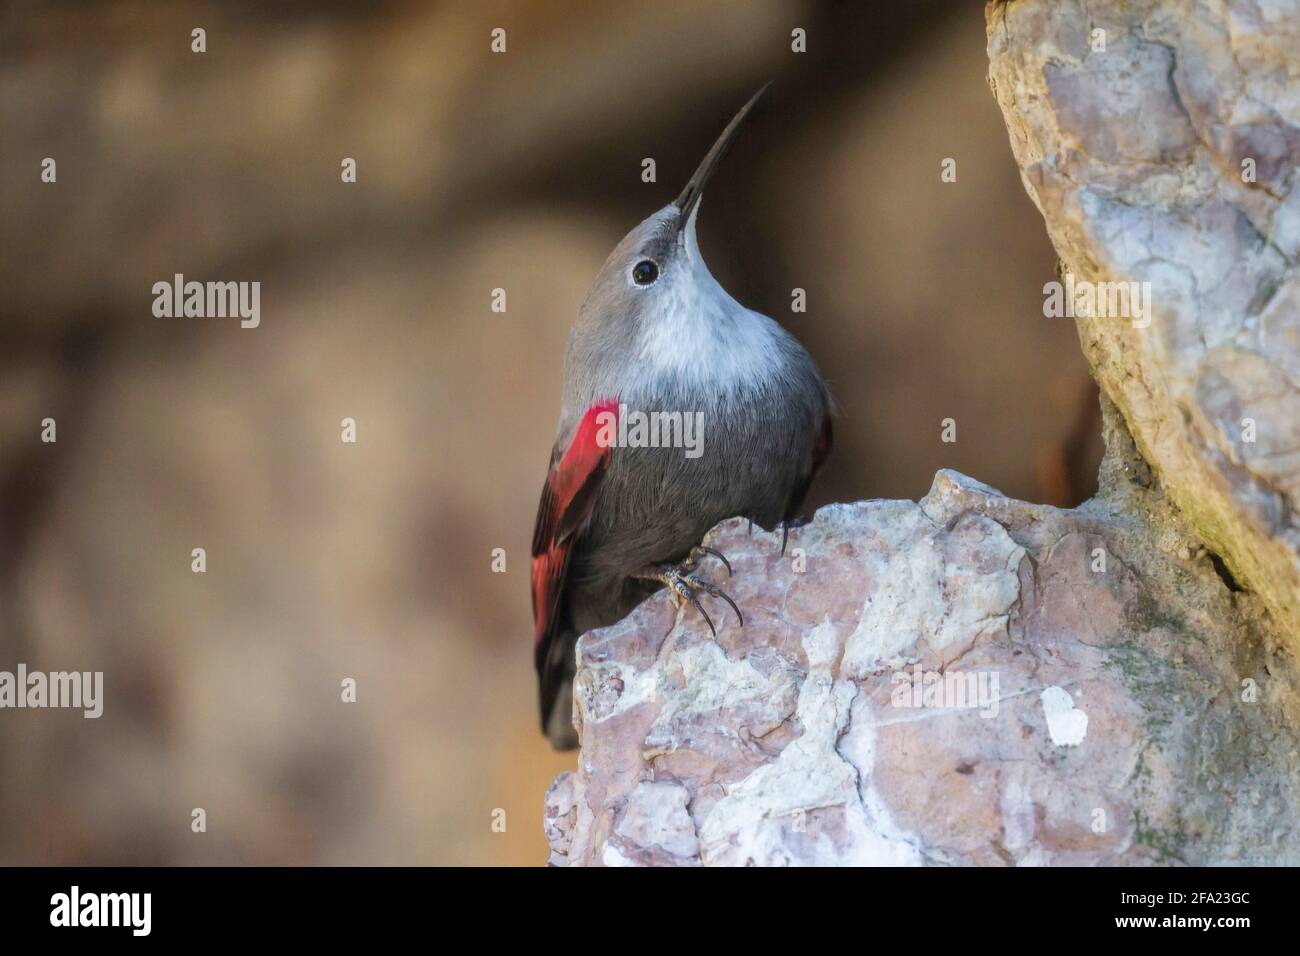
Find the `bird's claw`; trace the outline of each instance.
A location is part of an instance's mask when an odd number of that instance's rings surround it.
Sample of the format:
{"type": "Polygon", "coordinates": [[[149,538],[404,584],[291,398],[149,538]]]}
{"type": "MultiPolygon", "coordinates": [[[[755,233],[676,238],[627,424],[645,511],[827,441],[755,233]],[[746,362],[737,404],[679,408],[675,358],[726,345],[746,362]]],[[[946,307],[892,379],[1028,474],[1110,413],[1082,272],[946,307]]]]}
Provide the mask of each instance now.
{"type": "Polygon", "coordinates": [[[683,600],[688,600],[703,617],[713,636],[716,637],[716,629],[710,617],[695,594],[692,585],[697,583],[688,575],[681,575],[675,571],[670,572],[668,585],[672,590],[674,597],[674,601],[679,607],[683,600]]]}
{"type": "Polygon", "coordinates": [[[732,577],[733,571],[729,561],[723,553],[710,547],[702,545],[697,545],[691,552],[687,562],[688,566],[692,569],[697,565],[701,557],[706,554],[717,558],[726,568],[728,573],[728,577],[732,577]]]}
{"type": "Polygon", "coordinates": [[[698,560],[696,551],[710,554],[718,558],[727,568],[730,575],[731,567],[725,556],[713,549],[701,546],[693,550],[690,558],[680,567],[650,567],[636,577],[657,581],[668,587],[675,605],[680,607],[683,602],[689,602],[702,616],[714,637],[718,635],[716,627],[697,596],[697,591],[724,600],[736,614],[740,627],[744,626],[743,616],[737,604],[728,594],[709,582],[694,575],[693,570],[698,560]]]}
{"type": "Polygon", "coordinates": [[[740,627],[744,626],[743,616],[735,601],[725,592],[711,583],[705,582],[691,576],[686,579],[694,586],[699,588],[712,596],[724,600],[732,609],[736,614],[740,627]]]}

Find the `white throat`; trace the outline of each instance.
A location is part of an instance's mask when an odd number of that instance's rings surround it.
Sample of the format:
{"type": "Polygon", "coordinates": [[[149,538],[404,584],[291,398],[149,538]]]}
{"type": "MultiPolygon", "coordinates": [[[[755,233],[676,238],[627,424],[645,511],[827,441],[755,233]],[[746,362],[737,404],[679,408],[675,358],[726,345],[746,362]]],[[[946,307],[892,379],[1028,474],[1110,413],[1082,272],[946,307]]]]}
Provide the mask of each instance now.
{"type": "Polygon", "coordinates": [[[667,284],[658,296],[659,308],[641,330],[638,354],[644,372],[659,380],[666,377],[678,380],[683,387],[701,385],[730,391],[770,381],[780,363],[780,327],[769,318],[739,305],[716,281],[701,258],[696,237],[695,220],[699,208],[697,204],[685,229],[685,248],[673,264],[672,274],[664,276],[667,284]]]}

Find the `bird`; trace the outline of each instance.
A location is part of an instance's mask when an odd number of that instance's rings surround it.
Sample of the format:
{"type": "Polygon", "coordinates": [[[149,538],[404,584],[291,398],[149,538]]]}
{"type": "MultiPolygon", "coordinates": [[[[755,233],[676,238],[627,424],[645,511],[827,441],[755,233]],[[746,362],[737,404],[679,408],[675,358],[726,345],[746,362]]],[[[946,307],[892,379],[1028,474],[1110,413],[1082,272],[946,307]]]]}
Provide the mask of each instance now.
{"type": "Polygon", "coordinates": [[[706,533],[720,521],[739,515],[769,531],[782,527],[782,554],[790,525],[798,519],[809,486],[831,451],[833,400],[815,362],[797,339],[772,319],[740,304],[713,277],[700,254],[696,226],[703,192],[740,126],[771,83],[757,91],[728,123],[675,200],[644,219],[615,246],[581,304],[566,343],[561,408],[534,528],[530,568],[541,729],[556,750],[573,750],[579,742],[571,715],[576,641],[582,633],[618,622],[650,594],[667,586],[674,604],[694,606],[716,638],[716,626],[699,598],[709,596],[725,603],[743,626],[741,608],[705,574],[705,564],[732,572],[726,556],[702,543],[706,533]],[[616,425],[636,413],[697,416],[702,440],[694,458],[675,447],[650,447],[620,438],[616,425]]]}

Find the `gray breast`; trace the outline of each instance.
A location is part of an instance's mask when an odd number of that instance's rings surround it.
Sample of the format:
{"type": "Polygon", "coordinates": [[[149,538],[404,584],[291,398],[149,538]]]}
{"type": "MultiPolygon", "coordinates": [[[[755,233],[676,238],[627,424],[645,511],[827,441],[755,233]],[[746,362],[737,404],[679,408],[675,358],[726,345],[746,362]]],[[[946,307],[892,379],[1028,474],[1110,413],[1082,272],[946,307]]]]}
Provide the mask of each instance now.
{"type": "Polygon", "coordinates": [[[716,395],[686,388],[660,388],[661,399],[635,393],[625,396],[627,420],[635,413],[670,412],[699,417],[702,442],[697,451],[681,447],[630,447],[637,437],[627,428],[628,447],[616,447],[596,498],[590,529],[574,555],[570,579],[579,625],[594,626],[618,619],[646,592],[625,586],[627,577],[648,564],[680,561],[714,524],[732,516],[748,517],[764,528],[774,528],[780,521],[794,490],[809,473],[813,443],[826,409],[824,386],[802,347],[790,340],[794,347],[771,379],[716,395]]]}

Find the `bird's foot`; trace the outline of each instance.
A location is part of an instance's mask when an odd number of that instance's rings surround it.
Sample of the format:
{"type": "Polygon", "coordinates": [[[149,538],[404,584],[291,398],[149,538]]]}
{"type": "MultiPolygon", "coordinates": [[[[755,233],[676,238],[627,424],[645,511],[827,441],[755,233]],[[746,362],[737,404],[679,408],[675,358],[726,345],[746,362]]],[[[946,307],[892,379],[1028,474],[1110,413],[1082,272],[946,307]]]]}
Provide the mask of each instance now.
{"type": "Polygon", "coordinates": [[[726,566],[730,577],[731,565],[721,552],[701,545],[693,548],[688,558],[679,565],[650,565],[634,576],[642,580],[656,581],[668,587],[674,605],[680,608],[684,601],[692,604],[705,620],[712,634],[716,637],[716,628],[698,598],[698,592],[719,598],[726,602],[736,614],[740,625],[744,625],[743,616],[734,600],[718,587],[698,577],[695,572],[701,559],[706,555],[714,556],[726,566]]]}

